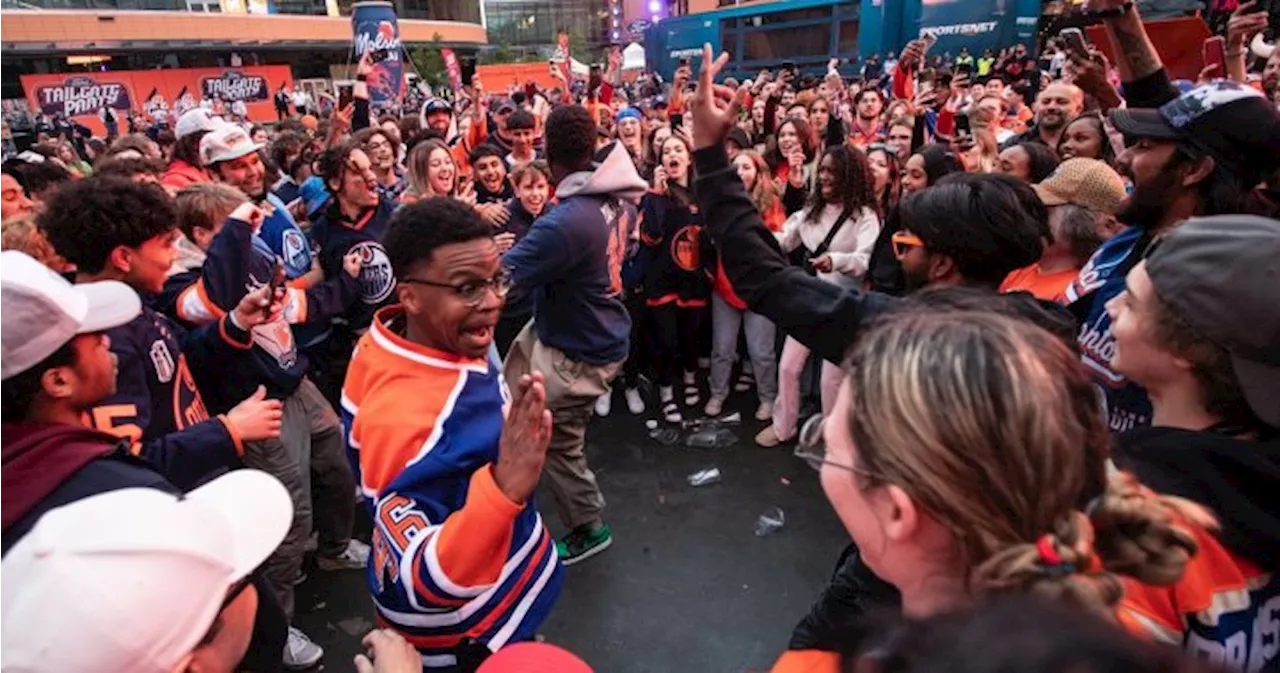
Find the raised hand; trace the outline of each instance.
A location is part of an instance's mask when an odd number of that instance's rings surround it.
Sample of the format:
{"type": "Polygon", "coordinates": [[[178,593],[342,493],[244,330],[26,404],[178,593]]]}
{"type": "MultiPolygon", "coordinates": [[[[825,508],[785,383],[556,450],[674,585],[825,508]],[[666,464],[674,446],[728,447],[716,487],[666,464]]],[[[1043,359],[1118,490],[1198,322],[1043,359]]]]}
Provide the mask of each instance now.
{"type": "Polygon", "coordinates": [[[282,405],[279,400],[267,399],[265,388],[260,385],[252,395],[237,405],[225,415],[226,421],[242,441],[256,441],[280,437],[282,422],[282,405]]]}
{"type": "Polygon", "coordinates": [[[710,44],[704,44],[698,84],[692,99],[690,110],[693,140],[696,150],[722,144],[724,139],[737,121],[746,88],[740,88],[736,91],[729,87],[715,84],[714,79],[728,60],[729,54],[721,53],[719,57],[714,57],[710,44]]]}
{"type": "Polygon", "coordinates": [[[249,223],[253,231],[257,231],[260,227],[266,215],[259,206],[250,201],[246,201],[237,207],[228,218],[235,219],[249,223]]]}
{"type": "Polygon", "coordinates": [[[521,377],[516,386],[510,412],[504,424],[498,458],[493,467],[493,477],[497,485],[512,502],[524,503],[531,497],[540,478],[551,434],[552,414],[546,407],[546,395],[543,374],[536,372],[521,377]]]}
{"type": "Polygon", "coordinates": [[[353,278],[357,278],[361,272],[363,263],[360,252],[351,252],[343,256],[342,263],[343,268],[346,273],[353,278]]]}
{"type": "Polygon", "coordinates": [[[236,326],[244,330],[250,330],[259,325],[269,322],[279,316],[283,308],[283,301],[286,291],[285,287],[278,287],[275,297],[269,297],[271,285],[268,283],[253,291],[246,293],[232,312],[230,318],[236,326]]]}
{"type": "Polygon", "coordinates": [[[1266,11],[1258,11],[1257,2],[1253,1],[1242,3],[1230,16],[1227,27],[1226,44],[1228,51],[1242,51],[1255,35],[1268,28],[1269,15],[1266,11]]]}

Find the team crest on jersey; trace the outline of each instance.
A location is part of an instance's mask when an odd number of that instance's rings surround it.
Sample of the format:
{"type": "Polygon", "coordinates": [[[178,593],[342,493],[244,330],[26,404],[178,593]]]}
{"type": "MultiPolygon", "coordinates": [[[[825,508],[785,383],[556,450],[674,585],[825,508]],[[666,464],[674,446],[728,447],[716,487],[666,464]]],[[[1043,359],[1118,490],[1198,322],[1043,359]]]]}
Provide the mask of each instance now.
{"type": "Polygon", "coordinates": [[[169,383],[173,378],[176,369],[174,360],[166,344],[163,340],[156,340],[151,346],[149,350],[149,355],[160,383],[169,383]]]}
{"type": "Polygon", "coordinates": [[[379,243],[372,241],[364,241],[352,247],[351,251],[360,254],[362,265],[358,281],[361,299],[366,304],[379,304],[389,297],[396,284],[386,251],[379,243]]]}
{"type": "Polygon", "coordinates": [[[285,231],[282,237],[282,252],[290,267],[297,269],[303,269],[311,266],[307,257],[308,248],[303,235],[297,230],[290,229],[285,231]]]}
{"type": "Polygon", "coordinates": [[[700,255],[700,242],[701,226],[691,225],[683,228],[676,233],[671,244],[671,257],[681,269],[692,272],[697,270],[701,264],[700,255]]]}

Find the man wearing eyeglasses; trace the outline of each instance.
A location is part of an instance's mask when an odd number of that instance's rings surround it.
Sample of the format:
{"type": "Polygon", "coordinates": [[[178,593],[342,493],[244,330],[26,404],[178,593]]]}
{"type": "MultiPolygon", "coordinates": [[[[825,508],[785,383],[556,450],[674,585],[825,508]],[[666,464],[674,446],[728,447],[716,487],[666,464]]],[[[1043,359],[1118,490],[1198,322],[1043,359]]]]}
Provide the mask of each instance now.
{"type": "Polygon", "coordinates": [[[353,355],[341,398],[349,454],[374,522],[373,552],[366,576],[379,616],[420,650],[424,670],[452,669],[470,654],[464,639],[472,635],[491,651],[533,637],[559,595],[562,575],[553,540],[532,502],[551,436],[551,413],[546,409],[547,391],[540,373],[519,377],[512,397],[496,357],[490,355],[494,333],[510,284],[490,228],[469,204],[437,197],[406,206],[394,214],[384,241],[397,284],[395,304],[379,309],[353,355]]]}

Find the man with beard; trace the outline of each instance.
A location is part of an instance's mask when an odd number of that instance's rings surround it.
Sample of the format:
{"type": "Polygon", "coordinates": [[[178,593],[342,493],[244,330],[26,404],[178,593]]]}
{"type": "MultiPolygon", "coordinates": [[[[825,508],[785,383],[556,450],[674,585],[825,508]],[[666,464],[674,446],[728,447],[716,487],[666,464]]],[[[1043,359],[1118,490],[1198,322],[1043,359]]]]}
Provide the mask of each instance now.
{"type": "Polygon", "coordinates": [[[883,110],[883,99],[879,91],[873,88],[868,88],[860,91],[855,98],[854,102],[856,114],[852,127],[849,131],[849,143],[861,149],[871,144],[882,140],[885,130],[881,122],[881,114],[883,110]]]}
{"type": "Polygon", "coordinates": [[[1272,104],[1253,88],[1227,80],[1214,80],[1156,108],[1113,110],[1110,121],[1125,135],[1128,147],[1117,159],[1118,169],[1133,181],[1133,190],[1116,217],[1129,227],[1098,249],[1065,294],[1070,309],[1082,322],[1079,340],[1085,361],[1106,393],[1111,431],[1120,432],[1151,424],[1151,403],[1145,390],[1111,368],[1116,346],[1105,304],[1124,290],[1124,278],[1144,254],[1151,242],[1192,216],[1254,212],[1271,216],[1252,195],[1252,190],[1280,165],[1280,117],[1272,104]]]}
{"type": "Polygon", "coordinates": [[[1080,115],[1084,107],[1084,95],[1081,89],[1073,84],[1059,81],[1049,85],[1038,96],[1033,106],[1035,122],[1027,131],[1009,139],[1002,147],[1008,147],[1023,142],[1036,142],[1055,149],[1062,132],[1069,121],[1080,115]]]}

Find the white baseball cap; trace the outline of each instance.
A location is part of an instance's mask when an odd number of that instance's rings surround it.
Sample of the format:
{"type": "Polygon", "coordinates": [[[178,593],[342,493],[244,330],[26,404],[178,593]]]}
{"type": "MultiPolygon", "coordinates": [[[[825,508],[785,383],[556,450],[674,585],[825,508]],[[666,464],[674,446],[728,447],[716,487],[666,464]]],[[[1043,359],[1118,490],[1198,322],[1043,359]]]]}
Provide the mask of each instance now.
{"type": "Polygon", "coordinates": [[[168,673],[203,640],[223,606],[231,588],[264,561],[282,541],[293,518],[289,494],[277,479],[261,471],[240,468],[182,496],[142,487],[104,492],[50,511],[5,555],[0,567],[4,589],[0,597],[0,615],[5,673],[77,672],[82,673],[168,673]]]}
{"type": "Polygon", "coordinates": [[[0,378],[6,380],[35,366],[80,334],[99,332],[128,323],[142,312],[141,302],[137,292],[120,281],[105,281],[73,285],[49,268],[22,252],[11,250],[0,253],[0,306],[3,316],[0,326],[0,378]]]}
{"type": "Polygon", "coordinates": [[[191,134],[202,131],[212,131],[222,124],[222,120],[214,115],[208,110],[197,107],[186,112],[179,118],[175,128],[175,136],[179,139],[191,134]]]}
{"type": "Polygon", "coordinates": [[[200,140],[200,155],[203,165],[207,167],[220,162],[233,160],[257,151],[263,146],[252,141],[248,133],[242,128],[236,125],[224,122],[220,123],[200,140]]]}

